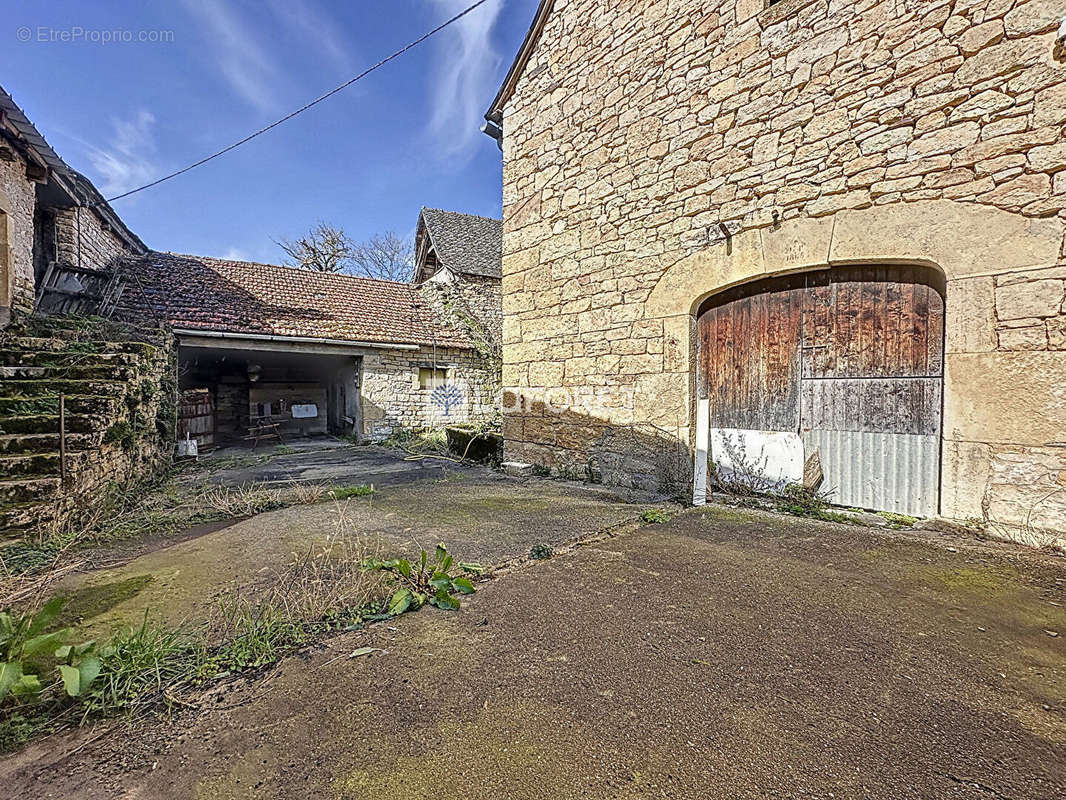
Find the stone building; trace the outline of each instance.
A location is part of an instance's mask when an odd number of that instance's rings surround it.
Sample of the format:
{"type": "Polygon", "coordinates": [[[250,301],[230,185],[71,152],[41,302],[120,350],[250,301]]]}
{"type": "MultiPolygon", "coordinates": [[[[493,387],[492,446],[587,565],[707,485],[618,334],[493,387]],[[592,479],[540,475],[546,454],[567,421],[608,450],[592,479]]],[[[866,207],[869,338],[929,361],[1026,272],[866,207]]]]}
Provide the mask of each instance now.
{"type": "Polygon", "coordinates": [[[500,379],[502,363],[502,313],[501,268],[502,229],[501,220],[423,207],[416,230],[414,284],[443,320],[464,331],[487,369],[484,391],[496,398],[494,405],[498,408],[502,390],[500,379]]]}
{"type": "Polygon", "coordinates": [[[508,457],[621,481],[692,485],[692,452],[701,478],[704,443],[714,469],[753,460],[771,482],[796,476],[816,452],[838,501],[990,521],[1025,541],[1044,542],[1066,529],[1066,136],[1066,55],[1059,30],[1066,9],[1059,0],[724,0],[712,3],[689,0],[542,0],[529,34],[487,118],[504,151],[503,263],[505,430],[508,457]]]}
{"type": "Polygon", "coordinates": [[[33,312],[39,296],[46,306],[62,307],[68,292],[88,290],[90,294],[99,286],[106,286],[113,265],[124,256],[147,253],[146,245],[126,227],[89,180],[67,165],[46,142],[9,94],[0,86],[0,328],[15,317],[33,312]]]}
{"type": "Polygon", "coordinates": [[[124,224],[91,182],[64,163],[7,93],[0,88],[0,546],[36,527],[76,523],[84,512],[107,508],[107,492],[138,483],[170,462],[177,431],[183,428],[207,444],[241,441],[269,424],[283,435],[344,434],[378,441],[403,428],[429,428],[457,422],[491,420],[498,415],[500,361],[499,221],[427,210],[435,239],[418,265],[422,286],[151,251],[124,224]]]}
{"type": "Polygon", "coordinates": [[[174,440],[173,354],[171,337],[164,333],[87,321],[50,323],[29,315],[33,312],[95,311],[112,306],[119,293],[118,262],[148,252],[144,244],[126,227],[93,186],[56,154],[7,92],[0,88],[0,544],[35,527],[58,524],[103,507],[107,492],[144,479],[169,462],[174,440]]]}
{"type": "Polygon", "coordinates": [[[263,421],[278,424],[282,436],[332,433],[379,441],[402,429],[423,429],[490,418],[497,406],[495,394],[483,388],[498,367],[485,363],[462,325],[448,325],[414,285],[264,264],[154,252],[131,264],[128,271],[139,276],[138,287],[123,294],[120,310],[127,317],[158,318],[172,328],[179,344],[179,380],[182,390],[201,390],[210,410],[197,408],[196,415],[210,420],[195,431],[202,443],[239,442],[263,421]]]}

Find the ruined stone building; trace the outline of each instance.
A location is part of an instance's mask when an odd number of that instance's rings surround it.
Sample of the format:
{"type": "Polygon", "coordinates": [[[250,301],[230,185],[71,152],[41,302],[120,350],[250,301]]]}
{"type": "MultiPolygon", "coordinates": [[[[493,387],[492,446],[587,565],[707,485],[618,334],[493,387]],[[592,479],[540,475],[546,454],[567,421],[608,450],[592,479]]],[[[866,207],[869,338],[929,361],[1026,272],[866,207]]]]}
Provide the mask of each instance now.
{"type": "Polygon", "coordinates": [[[611,480],[691,490],[708,466],[719,478],[747,471],[772,483],[798,480],[816,453],[824,474],[823,490],[841,504],[991,522],[1011,535],[1039,544],[1066,530],[1066,62],[1060,28],[1066,9],[1059,0],[720,0],[542,0],[531,30],[487,117],[504,150],[503,264],[505,433],[508,457],[611,480]]]}

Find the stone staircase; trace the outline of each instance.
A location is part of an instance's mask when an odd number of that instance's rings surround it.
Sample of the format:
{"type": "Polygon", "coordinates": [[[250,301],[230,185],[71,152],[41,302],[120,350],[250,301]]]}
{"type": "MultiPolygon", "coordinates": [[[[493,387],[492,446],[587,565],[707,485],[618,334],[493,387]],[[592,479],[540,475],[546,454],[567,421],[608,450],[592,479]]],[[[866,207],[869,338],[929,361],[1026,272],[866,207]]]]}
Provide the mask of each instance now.
{"type": "Polygon", "coordinates": [[[173,394],[173,349],[166,334],[128,332],[113,323],[57,318],[12,326],[0,338],[0,545],[34,533],[45,533],[49,523],[62,522],[102,499],[92,493],[142,478],[169,456],[174,431],[164,418],[174,410],[163,395],[173,394]],[[60,395],[64,406],[64,449],[60,440],[60,395]]]}

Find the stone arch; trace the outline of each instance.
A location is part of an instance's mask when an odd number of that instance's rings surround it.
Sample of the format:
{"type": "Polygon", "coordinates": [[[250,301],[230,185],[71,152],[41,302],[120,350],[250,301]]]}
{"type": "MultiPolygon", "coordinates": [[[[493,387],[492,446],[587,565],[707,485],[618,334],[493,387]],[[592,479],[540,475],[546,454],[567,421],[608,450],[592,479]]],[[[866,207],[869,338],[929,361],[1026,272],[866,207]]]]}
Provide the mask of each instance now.
{"type": "Polygon", "coordinates": [[[1057,219],[1032,219],[986,206],[948,201],[921,201],[840,212],[832,216],[790,220],[773,227],[746,230],[717,245],[695,253],[670,267],[653,288],[646,305],[646,317],[659,318],[683,314],[694,315],[699,304],[709,295],[756,278],[822,268],[839,264],[902,263],[934,267],[942,271],[949,282],[956,279],[1055,265],[1062,239],[1062,229],[1057,219]]]}
{"type": "Polygon", "coordinates": [[[671,371],[676,380],[687,381],[689,432],[695,442],[694,340],[696,312],[707,297],[737,285],[777,275],[855,264],[907,264],[933,268],[943,273],[946,283],[946,356],[941,514],[954,517],[981,516],[990,490],[992,443],[1026,448],[1054,440],[1066,402],[1057,387],[1063,373],[1065,353],[1012,353],[999,351],[995,331],[995,276],[1055,266],[1064,240],[1061,222],[1054,218],[1031,218],[974,203],[933,200],[843,211],[827,217],[795,219],[764,228],[741,231],[679,261],[665,271],[652,290],[645,305],[645,317],[662,319],[668,337],[674,339],[677,358],[671,371]],[[1020,372],[1029,385],[1024,397],[1003,398],[999,385],[1013,385],[1020,372]]]}

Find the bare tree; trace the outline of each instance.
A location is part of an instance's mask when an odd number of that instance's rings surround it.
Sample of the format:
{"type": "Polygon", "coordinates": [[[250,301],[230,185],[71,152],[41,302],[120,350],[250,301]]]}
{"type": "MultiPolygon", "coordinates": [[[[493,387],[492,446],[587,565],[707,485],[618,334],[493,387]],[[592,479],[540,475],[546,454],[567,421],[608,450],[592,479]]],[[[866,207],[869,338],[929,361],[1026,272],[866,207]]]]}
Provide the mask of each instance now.
{"type": "Polygon", "coordinates": [[[319,221],[307,234],[295,240],[279,239],[274,241],[287,254],[286,265],[323,272],[334,273],[348,270],[356,245],[341,228],[319,221]]]}
{"type": "Polygon", "coordinates": [[[411,240],[400,236],[394,232],[390,231],[383,234],[376,234],[368,240],[356,245],[351,256],[351,265],[349,269],[352,274],[392,281],[407,282],[412,279],[414,264],[414,249],[411,240]]]}
{"type": "Polygon", "coordinates": [[[320,221],[304,236],[295,240],[279,239],[274,241],[288,256],[285,262],[289,266],[334,273],[343,272],[358,276],[403,282],[409,281],[413,275],[414,257],[413,243],[391,231],[376,235],[361,243],[354,242],[343,229],[320,221]]]}

